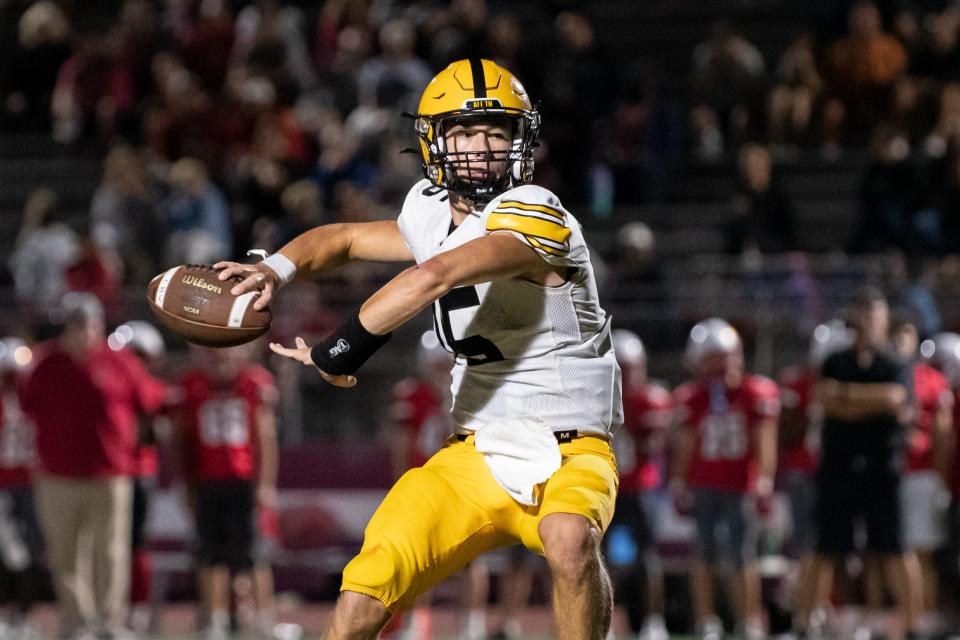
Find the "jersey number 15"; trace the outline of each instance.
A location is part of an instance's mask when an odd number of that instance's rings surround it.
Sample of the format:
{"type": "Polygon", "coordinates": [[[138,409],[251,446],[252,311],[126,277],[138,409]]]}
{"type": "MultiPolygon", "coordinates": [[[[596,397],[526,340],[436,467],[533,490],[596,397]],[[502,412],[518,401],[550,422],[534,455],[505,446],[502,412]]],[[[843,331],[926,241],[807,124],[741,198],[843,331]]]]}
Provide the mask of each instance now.
{"type": "Polygon", "coordinates": [[[492,341],[479,335],[457,338],[454,334],[449,314],[453,311],[472,308],[480,306],[480,300],[475,286],[466,286],[453,289],[436,301],[433,305],[435,329],[446,349],[458,356],[463,356],[469,366],[504,360],[503,354],[492,341]]]}

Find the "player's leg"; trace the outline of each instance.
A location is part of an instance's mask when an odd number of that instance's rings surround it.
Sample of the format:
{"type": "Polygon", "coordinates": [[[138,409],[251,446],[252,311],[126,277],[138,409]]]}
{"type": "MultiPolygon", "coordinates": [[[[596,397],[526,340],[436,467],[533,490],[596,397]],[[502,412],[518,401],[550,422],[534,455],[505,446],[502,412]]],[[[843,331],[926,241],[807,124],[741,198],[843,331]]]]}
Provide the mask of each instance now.
{"type": "Polygon", "coordinates": [[[937,472],[930,470],[907,473],[904,477],[901,488],[902,521],[905,546],[916,554],[921,580],[922,606],[925,632],[931,632],[943,622],[936,610],[939,599],[939,583],[934,553],[947,543],[946,515],[949,496],[937,472]]]}
{"type": "MultiPolygon", "coordinates": [[[[854,520],[863,510],[861,495],[856,487],[859,481],[853,469],[853,461],[847,456],[825,457],[822,460],[815,479],[816,496],[815,501],[816,533],[815,555],[806,586],[817,604],[828,602],[832,591],[835,562],[854,550],[854,520]]],[[[793,622],[798,631],[819,635],[826,631],[824,616],[815,608],[793,622]]]]}
{"type": "Polygon", "coordinates": [[[615,503],[618,478],[612,451],[607,441],[593,437],[581,437],[560,446],[562,461],[561,467],[544,485],[542,503],[535,519],[525,521],[521,536],[527,546],[545,555],[553,581],[553,601],[558,638],[606,638],[612,615],[612,589],[607,571],[600,554],[600,541],[612,518],[615,503]]]}
{"type": "Polygon", "coordinates": [[[229,634],[230,620],[231,574],[225,549],[229,533],[229,527],[224,517],[230,506],[220,483],[204,482],[197,487],[195,504],[197,583],[204,626],[203,635],[209,638],[224,638],[229,634]]]}
{"type": "Polygon", "coordinates": [[[645,618],[640,633],[642,640],[667,640],[668,635],[664,620],[663,573],[659,555],[656,548],[657,494],[653,491],[645,491],[640,496],[640,502],[642,519],[637,528],[635,534],[640,551],[640,563],[643,569],[642,574],[645,579],[643,585],[646,597],[645,618]]]}
{"type": "Polygon", "coordinates": [[[417,597],[461,569],[483,552],[512,542],[510,537],[495,530],[489,514],[510,508],[510,499],[488,472],[482,458],[470,442],[453,441],[439,452],[423,467],[410,470],[395,484],[368,523],[361,552],[344,569],[342,586],[331,624],[324,637],[329,639],[354,638],[374,638],[394,612],[410,607],[417,597]]]}
{"type": "Polygon", "coordinates": [[[146,548],[145,534],[151,479],[143,477],[134,477],[133,482],[132,527],[131,536],[130,627],[134,632],[145,633],[150,626],[150,589],[152,578],[151,557],[146,548]]]}
{"type": "Polygon", "coordinates": [[[868,541],[867,550],[883,557],[883,571],[890,589],[897,604],[899,623],[903,631],[918,632],[921,604],[919,567],[913,555],[905,553],[903,542],[903,530],[900,507],[900,475],[895,469],[891,469],[888,462],[879,457],[868,462],[864,475],[863,505],[868,541]]]}
{"type": "Polygon", "coordinates": [[[758,530],[757,515],[751,497],[730,493],[726,495],[725,518],[727,523],[729,550],[737,571],[737,581],[734,600],[737,604],[737,614],[743,637],[747,640],[755,640],[766,636],[763,612],[761,583],[756,562],[757,558],[758,530]]]}
{"type": "Polygon", "coordinates": [[[600,533],[586,517],[576,514],[552,513],[542,519],[539,528],[540,536],[553,581],[553,605],[557,628],[557,637],[563,640],[578,638],[599,640],[605,638],[610,625],[612,613],[612,586],[600,554],[600,533]]]}
{"type": "Polygon", "coordinates": [[[42,583],[41,567],[42,553],[42,538],[35,508],[32,489],[29,485],[10,490],[13,499],[14,517],[26,554],[23,565],[14,578],[14,591],[16,595],[16,609],[14,613],[14,632],[19,633],[20,637],[30,637],[34,632],[28,619],[32,608],[39,594],[42,583]]]}
{"type": "Polygon", "coordinates": [[[690,593],[695,625],[699,634],[706,639],[722,636],[722,626],[715,612],[714,599],[714,568],[718,560],[717,529],[721,521],[722,511],[719,491],[696,487],[692,491],[692,513],[695,525],[692,549],[693,555],[690,570],[690,593]]]}
{"type": "Polygon", "coordinates": [[[101,623],[107,632],[122,630],[126,626],[129,597],[130,575],[130,538],[131,532],[132,482],[130,478],[124,477],[95,482],[97,497],[93,507],[87,513],[93,538],[93,578],[94,596],[101,623]]]}
{"type": "Polygon", "coordinates": [[[620,599],[625,605],[630,629],[633,634],[639,633],[643,624],[645,597],[646,568],[643,559],[644,548],[641,539],[645,530],[638,491],[625,491],[621,489],[617,496],[614,517],[604,539],[605,558],[611,574],[614,591],[620,595],[620,599]]]}
{"type": "Polygon", "coordinates": [[[815,563],[814,551],[816,543],[816,491],[814,479],[809,473],[793,471],[785,474],[783,478],[784,487],[790,504],[792,526],[790,546],[797,561],[797,593],[793,608],[794,630],[799,632],[805,628],[806,622],[801,628],[799,620],[808,621],[813,610],[819,605],[816,595],[817,591],[812,574],[815,563]]]}

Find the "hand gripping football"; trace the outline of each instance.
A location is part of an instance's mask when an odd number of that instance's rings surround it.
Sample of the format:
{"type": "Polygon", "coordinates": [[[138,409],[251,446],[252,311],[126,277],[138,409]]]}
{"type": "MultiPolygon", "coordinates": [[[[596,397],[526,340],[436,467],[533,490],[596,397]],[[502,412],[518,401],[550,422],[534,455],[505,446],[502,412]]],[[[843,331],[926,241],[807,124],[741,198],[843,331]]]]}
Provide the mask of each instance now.
{"type": "Polygon", "coordinates": [[[237,296],[230,294],[230,288],[243,280],[238,275],[223,282],[216,277],[219,271],[208,265],[187,264],[172,268],[154,277],[147,287],[147,297],[153,312],[164,326],[192,343],[212,347],[228,347],[243,344],[259,337],[266,332],[272,319],[269,309],[255,310],[252,303],[260,292],[253,291],[237,296]]]}

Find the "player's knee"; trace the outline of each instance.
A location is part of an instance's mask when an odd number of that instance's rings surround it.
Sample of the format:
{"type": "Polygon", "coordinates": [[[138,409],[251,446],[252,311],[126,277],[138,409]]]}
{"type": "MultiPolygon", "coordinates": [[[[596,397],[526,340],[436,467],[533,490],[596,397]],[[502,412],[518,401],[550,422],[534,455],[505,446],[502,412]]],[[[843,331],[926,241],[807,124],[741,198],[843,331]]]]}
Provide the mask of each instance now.
{"type": "Polygon", "coordinates": [[[391,614],[382,603],[372,597],[360,593],[349,591],[343,591],[337,603],[333,624],[326,637],[345,637],[374,638],[388,622],[391,614]]]}
{"type": "Polygon", "coordinates": [[[596,568],[600,561],[599,557],[600,535],[588,520],[582,516],[570,514],[551,514],[541,521],[539,531],[543,543],[544,553],[554,578],[561,580],[567,579],[578,580],[596,568]]]}

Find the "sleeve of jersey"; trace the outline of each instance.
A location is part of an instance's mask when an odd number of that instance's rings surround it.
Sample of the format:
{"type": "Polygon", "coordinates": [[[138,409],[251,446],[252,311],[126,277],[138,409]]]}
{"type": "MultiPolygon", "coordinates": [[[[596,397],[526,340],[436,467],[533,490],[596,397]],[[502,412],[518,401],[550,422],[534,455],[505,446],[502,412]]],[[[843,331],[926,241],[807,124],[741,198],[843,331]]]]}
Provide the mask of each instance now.
{"type": "Polygon", "coordinates": [[[540,202],[540,198],[523,197],[527,194],[507,193],[487,217],[485,227],[486,233],[509,232],[536,251],[545,261],[558,266],[573,266],[571,257],[569,216],[559,204],[553,205],[540,202]]]}
{"type": "Polygon", "coordinates": [[[415,237],[417,233],[415,225],[416,215],[415,208],[422,195],[423,190],[431,185],[425,178],[416,183],[410,190],[406,196],[399,215],[397,221],[398,228],[406,244],[412,251],[415,237]]]}

